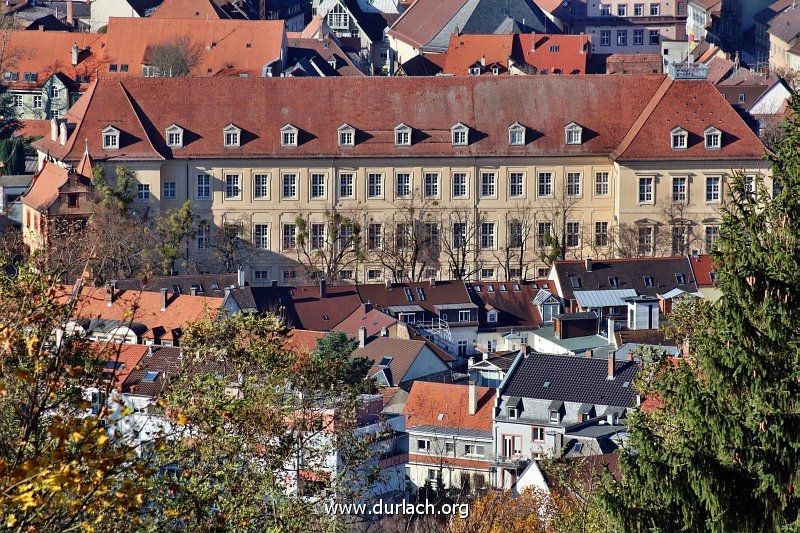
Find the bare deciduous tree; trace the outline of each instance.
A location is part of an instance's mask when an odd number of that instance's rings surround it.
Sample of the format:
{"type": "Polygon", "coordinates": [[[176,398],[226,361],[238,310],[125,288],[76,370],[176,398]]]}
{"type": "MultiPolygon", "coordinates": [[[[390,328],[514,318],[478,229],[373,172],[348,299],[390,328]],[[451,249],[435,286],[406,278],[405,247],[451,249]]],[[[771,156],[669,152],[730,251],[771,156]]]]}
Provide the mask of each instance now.
{"type": "Polygon", "coordinates": [[[454,279],[467,279],[474,275],[481,267],[478,259],[480,247],[480,227],[483,220],[481,215],[473,207],[446,209],[442,215],[442,252],[449,271],[449,276],[454,279]]]}
{"type": "Polygon", "coordinates": [[[203,47],[197,43],[193,43],[188,35],[174,37],[169,41],[150,47],[146,57],[146,64],[155,69],[154,75],[162,77],[184,77],[189,75],[194,67],[198,64],[203,53],[203,47]]]}
{"type": "Polygon", "coordinates": [[[323,221],[312,222],[301,216],[297,217],[295,221],[297,229],[297,258],[309,278],[323,277],[329,281],[334,282],[341,279],[342,272],[362,260],[364,256],[364,246],[361,220],[363,216],[359,208],[348,210],[326,211],[323,221]]]}

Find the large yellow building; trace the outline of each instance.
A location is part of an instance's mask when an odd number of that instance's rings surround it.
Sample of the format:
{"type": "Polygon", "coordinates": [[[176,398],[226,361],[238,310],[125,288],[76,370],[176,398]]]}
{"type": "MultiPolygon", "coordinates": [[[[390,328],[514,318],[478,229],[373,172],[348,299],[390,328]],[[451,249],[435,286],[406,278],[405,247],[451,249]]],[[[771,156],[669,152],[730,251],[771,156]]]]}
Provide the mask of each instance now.
{"type": "Polygon", "coordinates": [[[309,267],[330,277],[369,281],[400,278],[463,277],[493,279],[542,275],[549,259],[559,254],[569,258],[672,254],[707,250],[720,224],[719,208],[737,170],[752,176],[765,174],[764,147],[720,93],[707,81],[652,75],[318,79],[260,79],[212,78],[99,80],[72,109],[68,139],[49,138],[38,141],[37,149],[68,164],[80,158],[86,145],[96,165],[124,165],[137,172],[137,200],[155,210],[177,207],[189,199],[208,226],[201,226],[193,246],[193,260],[201,271],[214,269],[209,243],[225,223],[238,223],[254,250],[247,259],[255,281],[290,280],[304,276],[309,267]]]}

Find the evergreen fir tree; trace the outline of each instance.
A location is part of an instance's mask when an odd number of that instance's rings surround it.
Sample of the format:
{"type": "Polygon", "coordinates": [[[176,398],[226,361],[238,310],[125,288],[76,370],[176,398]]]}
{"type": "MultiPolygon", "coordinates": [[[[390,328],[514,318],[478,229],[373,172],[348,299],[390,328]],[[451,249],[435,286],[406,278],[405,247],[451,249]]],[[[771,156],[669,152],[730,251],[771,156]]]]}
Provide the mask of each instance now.
{"type": "Polygon", "coordinates": [[[0,86],[0,175],[22,174],[25,170],[25,151],[31,139],[14,135],[22,127],[14,114],[12,96],[5,87],[0,86]]]}
{"type": "Polygon", "coordinates": [[[649,381],[643,385],[649,393],[659,396],[663,406],[651,412],[634,414],[629,424],[629,449],[620,456],[624,479],[609,485],[603,495],[604,503],[623,531],[773,531],[797,529],[800,500],[800,421],[797,404],[800,397],[800,120],[800,99],[793,99],[794,114],[772,156],[773,195],[759,179],[754,193],[744,176],[735,177],[724,211],[720,236],[713,252],[719,287],[724,295],[718,301],[698,310],[697,326],[688,360],[676,366],[661,361],[649,381]]]}

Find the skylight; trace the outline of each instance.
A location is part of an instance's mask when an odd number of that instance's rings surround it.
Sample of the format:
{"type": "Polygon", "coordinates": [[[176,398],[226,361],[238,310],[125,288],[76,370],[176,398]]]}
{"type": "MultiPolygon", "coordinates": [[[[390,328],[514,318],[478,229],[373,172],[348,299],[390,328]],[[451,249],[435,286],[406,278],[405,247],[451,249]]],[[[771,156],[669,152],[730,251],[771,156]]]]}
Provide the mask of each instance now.
{"type": "Polygon", "coordinates": [[[475,291],[480,293],[481,291],[482,293],[482,289],[481,286],[477,285],[475,287],[475,291]]]}
{"type": "Polygon", "coordinates": [[[384,356],[380,361],[379,366],[389,366],[393,359],[393,357],[391,356],[384,356]]]}
{"type": "Polygon", "coordinates": [[[416,287],[417,295],[420,301],[425,301],[426,299],[426,297],[424,291],[422,287],[416,287]]]}
{"type": "Polygon", "coordinates": [[[173,286],[172,284],[173,293],[176,294],[181,294],[181,289],[180,285],[174,284],[173,286]]]}
{"type": "Polygon", "coordinates": [[[617,277],[615,276],[612,276],[608,277],[610,287],[615,288],[619,286],[619,282],[617,277]]]}
{"type": "Polygon", "coordinates": [[[494,292],[494,289],[492,285],[487,285],[487,292],[494,292]]]}
{"type": "Polygon", "coordinates": [[[408,302],[412,302],[414,301],[412,292],[410,288],[406,287],[404,290],[405,296],[408,302]]]}
{"type": "Polygon", "coordinates": [[[201,284],[191,284],[191,289],[194,289],[197,293],[201,293],[204,292],[201,284]]]}
{"type": "Polygon", "coordinates": [[[147,371],[142,379],[143,382],[153,382],[157,379],[159,372],[157,371],[147,371]]]}
{"type": "Polygon", "coordinates": [[[550,386],[550,382],[549,381],[546,381],[545,383],[544,381],[543,388],[548,388],[550,386]]]}
{"type": "Polygon", "coordinates": [[[623,388],[629,388],[630,384],[629,380],[628,382],[627,380],[625,383],[624,381],[623,388]]]}
{"type": "Polygon", "coordinates": [[[513,291],[520,291],[520,285],[518,284],[514,284],[513,287],[513,291]]]}
{"type": "Polygon", "coordinates": [[[676,273],[675,275],[677,284],[684,284],[686,283],[686,279],[684,274],[682,273],[676,273]]]}
{"type": "Polygon", "coordinates": [[[654,281],[652,276],[644,276],[644,282],[645,286],[650,287],[651,287],[654,285],[654,281]]]}
{"type": "Polygon", "coordinates": [[[572,288],[580,288],[581,286],[581,282],[579,277],[575,276],[569,276],[569,278],[572,288]]]}
{"type": "Polygon", "coordinates": [[[500,284],[500,290],[502,291],[506,291],[507,289],[505,284],[500,284]]]}
{"type": "Polygon", "coordinates": [[[583,447],[583,443],[578,442],[578,443],[575,444],[574,449],[575,452],[579,453],[582,451],[583,447]]]}

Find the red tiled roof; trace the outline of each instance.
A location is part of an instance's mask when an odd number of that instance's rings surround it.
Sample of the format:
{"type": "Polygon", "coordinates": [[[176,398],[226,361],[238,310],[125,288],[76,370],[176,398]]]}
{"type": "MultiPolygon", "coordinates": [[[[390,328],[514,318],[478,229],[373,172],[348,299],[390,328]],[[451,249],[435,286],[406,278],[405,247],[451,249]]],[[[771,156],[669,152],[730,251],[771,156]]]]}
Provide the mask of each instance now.
{"type": "Polygon", "coordinates": [[[394,306],[417,305],[434,315],[440,314],[433,306],[442,304],[457,303],[472,303],[464,281],[454,280],[452,281],[438,281],[432,286],[430,282],[392,283],[391,288],[387,288],[385,284],[361,284],[357,286],[362,302],[369,302],[376,307],[386,308],[394,306]],[[410,288],[412,300],[407,299],[405,291],[406,288],[410,288]],[[425,297],[424,301],[420,299],[417,289],[421,289],[425,297]]]}
{"type": "Polygon", "coordinates": [[[86,111],[66,147],[44,138],[35,146],[71,162],[80,159],[85,138],[96,161],[111,156],[117,161],[190,158],[317,157],[364,157],[485,156],[610,155],[630,132],[634,130],[621,155],[626,159],[760,159],[764,152],[762,144],[720,94],[707,81],[674,81],[659,76],[575,76],[553,76],[294,78],[154,78],[102,79],[75,106],[86,111]],[[679,125],[699,136],[708,125],[717,125],[724,133],[722,149],[706,150],[695,142],[686,150],[670,150],[669,131],[679,125]],[[192,134],[183,149],[170,151],[163,138],[165,129],[174,122],[192,134]],[[537,132],[535,138],[522,147],[508,145],[508,127],[517,121],[537,132]],[[109,124],[123,131],[120,150],[103,150],[100,131],[109,124]],[[574,121],[591,133],[581,145],[565,145],[563,127],[574,121]],[[412,136],[412,147],[394,146],[394,128],[402,122],[425,134],[412,136]],[[459,121],[474,129],[469,146],[452,146],[451,127],[459,121]],[[299,147],[281,147],[280,128],[289,122],[301,130],[299,147]],[[339,147],[337,127],[346,122],[358,130],[355,147],[339,147]],[[232,123],[243,130],[241,147],[224,147],[222,129],[232,123]],[[248,106],[241,106],[240,94],[249,94],[248,106]]]}
{"type": "Polygon", "coordinates": [[[588,35],[523,34],[514,35],[519,42],[521,56],[525,63],[541,72],[545,70],[552,74],[555,69],[560,69],[563,74],[586,74],[589,52],[590,40],[588,35]]]}
{"type": "Polygon", "coordinates": [[[715,284],[710,274],[715,270],[713,259],[710,255],[704,254],[697,257],[690,257],[689,261],[698,287],[713,287],[715,284]]]}
{"type": "MultiPolygon", "coordinates": [[[[77,318],[114,320],[126,323],[144,324],[148,329],[143,336],[149,339],[157,338],[174,339],[180,336],[181,332],[190,323],[204,319],[215,317],[223,300],[219,298],[174,294],[168,295],[168,304],[165,310],[161,312],[161,294],[157,292],[136,291],[130,290],[123,291],[117,290],[114,302],[108,307],[107,289],[87,286],[82,286],[73,315],[77,318]]],[[[68,302],[71,298],[73,286],[65,286],[55,295],[62,304],[68,302]]]]}
{"type": "Polygon", "coordinates": [[[427,44],[453,17],[464,5],[466,0],[418,0],[409,7],[398,19],[388,31],[389,35],[397,37],[419,48],[427,44]]]}
{"type": "Polygon", "coordinates": [[[469,288],[473,301],[478,307],[479,324],[482,329],[521,329],[525,330],[537,328],[542,324],[538,309],[532,302],[539,290],[536,283],[527,282],[523,283],[510,281],[508,282],[492,282],[470,283],[469,288]],[[494,323],[487,323],[487,305],[498,311],[498,321],[494,323]]]}
{"type": "Polygon", "coordinates": [[[50,120],[38,119],[25,119],[18,121],[21,127],[13,133],[14,135],[20,137],[39,137],[43,138],[49,136],[51,132],[51,124],[50,120]]]}
{"type": "Polygon", "coordinates": [[[351,286],[338,286],[326,287],[326,298],[320,298],[320,290],[318,286],[303,286],[291,288],[293,309],[304,329],[326,332],[330,331],[358,308],[362,303],[355,288],[351,286]]]}
{"type": "Polygon", "coordinates": [[[445,57],[444,67],[442,71],[444,74],[459,75],[468,75],[470,67],[477,62],[483,62],[486,67],[496,63],[506,68],[508,67],[508,60],[512,53],[514,38],[510,33],[506,35],[452,35],[449,44],[445,57]]]}
{"type": "Polygon", "coordinates": [[[636,53],[638,54],[611,54],[606,60],[606,72],[609,74],[636,74],[641,75],[654,74],[662,72],[662,59],[660,54],[636,53]]]}
{"type": "Polygon", "coordinates": [[[341,48],[335,38],[328,37],[320,38],[311,38],[289,37],[287,45],[291,48],[297,48],[315,51],[321,57],[328,62],[333,57],[338,65],[335,69],[341,76],[364,76],[364,73],[355,66],[348,55],[341,48]]]}
{"type": "Polygon", "coordinates": [[[174,19],[150,17],[146,18],[114,18],[109,19],[105,63],[118,65],[117,72],[109,72],[107,67],[103,73],[103,77],[141,77],[142,67],[148,60],[148,51],[155,45],[172,42],[176,38],[188,37],[199,53],[197,64],[191,70],[192,76],[216,76],[235,68],[237,72],[260,77],[264,66],[280,59],[285,38],[285,28],[282,20],[264,20],[174,19]],[[129,65],[126,73],[121,71],[121,64],[129,65]]]}
{"type": "Polygon", "coordinates": [[[362,304],[346,318],[336,325],[334,330],[343,332],[352,337],[357,338],[360,327],[365,327],[367,337],[378,336],[383,328],[387,328],[398,322],[391,316],[376,309],[365,310],[365,305],[362,304]]]}
{"type": "MultiPolygon", "coordinates": [[[[6,31],[4,58],[4,71],[18,72],[19,80],[10,83],[10,87],[16,89],[29,89],[41,87],[52,75],[60,73],[75,85],[76,76],[87,76],[91,79],[95,79],[97,70],[102,64],[107,36],[102,34],[61,32],[19,31],[6,31]],[[81,51],[78,57],[78,65],[72,66],[72,45],[77,45],[81,51]],[[32,72],[38,75],[36,82],[25,82],[25,72],[32,72]]],[[[85,90],[85,84],[81,84],[80,88],[85,90]]]]}
{"type": "Polygon", "coordinates": [[[434,426],[455,429],[470,429],[486,431],[492,431],[492,425],[495,390],[490,388],[477,387],[477,410],[475,415],[470,415],[468,410],[469,394],[469,386],[454,384],[450,384],[416,381],[413,385],[405,404],[406,427],[410,429],[419,426],[434,426]]]}
{"type": "Polygon", "coordinates": [[[325,336],[327,332],[293,329],[286,333],[285,347],[297,353],[307,354],[313,352],[317,346],[317,341],[325,336]]]}
{"type": "MultiPolygon", "coordinates": [[[[360,347],[353,351],[352,357],[366,358],[372,361],[373,365],[369,371],[368,375],[373,376],[382,368],[378,365],[384,357],[392,357],[389,367],[391,374],[392,382],[388,385],[396,385],[404,381],[405,376],[427,344],[427,340],[420,340],[383,337],[379,337],[369,342],[366,346],[360,347]]],[[[452,357],[447,355],[448,359],[443,359],[439,353],[433,352],[445,363],[452,361],[452,357]]]]}
{"type": "Polygon", "coordinates": [[[114,369],[109,365],[108,370],[109,376],[113,370],[114,381],[117,386],[121,386],[130,374],[136,367],[142,358],[148,351],[148,345],[92,342],[91,345],[101,359],[110,363],[118,363],[114,369]]]}
{"type": "Polygon", "coordinates": [[[213,20],[226,19],[228,18],[222,10],[217,8],[211,0],[164,0],[156,10],[149,18],[151,19],[194,19],[213,20]]]}
{"type": "Polygon", "coordinates": [[[33,177],[31,185],[21,198],[22,203],[40,212],[47,210],[55,201],[58,197],[60,188],[66,184],[69,178],[69,171],[65,168],[53,162],[49,162],[45,160],[41,169],[33,177]]]}

